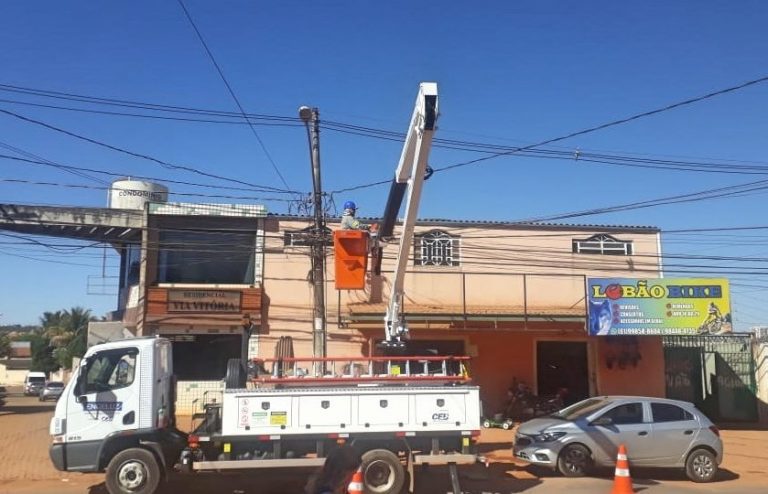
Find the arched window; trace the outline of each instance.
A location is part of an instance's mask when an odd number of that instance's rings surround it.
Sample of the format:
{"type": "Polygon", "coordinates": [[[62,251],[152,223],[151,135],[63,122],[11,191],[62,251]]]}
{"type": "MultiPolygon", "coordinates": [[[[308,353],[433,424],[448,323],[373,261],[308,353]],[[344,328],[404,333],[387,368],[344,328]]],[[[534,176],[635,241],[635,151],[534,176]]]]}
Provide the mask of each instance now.
{"type": "Polygon", "coordinates": [[[578,254],[593,254],[612,255],[629,256],[633,254],[633,246],[632,241],[624,241],[607,234],[596,234],[586,239],[580,240],[575,238],[572,243],[572,252],[578,254]]]}
{"type": "Polygon", "coordinates": [[[460,237],[451,235],[444,231],[438,230],[434,230],[423,234],[416,235],[414,245],[414,257],[416,266],[460,266],[460,237]]]}

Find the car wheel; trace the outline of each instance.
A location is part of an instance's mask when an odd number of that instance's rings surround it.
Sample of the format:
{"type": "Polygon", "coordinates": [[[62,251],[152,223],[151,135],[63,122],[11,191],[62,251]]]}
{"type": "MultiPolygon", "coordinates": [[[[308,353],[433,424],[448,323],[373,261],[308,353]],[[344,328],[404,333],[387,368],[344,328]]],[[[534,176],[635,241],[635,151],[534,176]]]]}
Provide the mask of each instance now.
{"type": "Polygon", "coordinates": [[[510,423],[505,421],[505,422],[502,423],[502,429],[507,430],[511,429],[510,428],[510,423]]]}
{"type": "Polygon", "coordinates": [[[581,477],[586,475],[592,463],[590,451],[584,446],[580,444],[573,444],[565,447],[561,452],[558,458],[557,464],[558,470],[561,474],[567,477],[581,477]]]}
{"type": "Polygon", "coordinates": [[[713,480],[718,468],[715,455],[707,449],[697,449],[689,454],[686,463],[686,474],[688,478],[694,482],[701,483],[709,482],[713,480]]]}
{"type": "Polygon", "coordinates": [[[485,428],[490,428],[491,426],[491,424],[489,420],[485,420],[484,422],[483,420],[482,426],[485,428]]]}

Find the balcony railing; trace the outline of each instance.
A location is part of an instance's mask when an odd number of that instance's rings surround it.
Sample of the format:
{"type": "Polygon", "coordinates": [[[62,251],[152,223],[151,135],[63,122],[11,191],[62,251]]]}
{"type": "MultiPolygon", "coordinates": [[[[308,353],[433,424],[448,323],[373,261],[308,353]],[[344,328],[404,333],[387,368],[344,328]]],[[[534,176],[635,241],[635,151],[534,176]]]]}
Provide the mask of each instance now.
{"type": "MultiPolygon", "coordinates": [[[[586,275],[527,273],[514,274],[491,272],[411,271],[406,274],[406,299],[404,303],[404,312],[409,320],[442,321],[455,322],[471,320],[494,320],[521,321],[527,324],[529,320],[560,320],[583,321],[587,315],[586,284],[586,275]]],[[[338,318],[342,326],[352,322],[381,321],[388,303],[386,296],[374,301],[361,301],[357,292],[339,292],[338,318]]],[[[368,285],[370,291],[366,295],[380,290],[387,296],[387,282],[374,279],[368,285]],[[383,283],[377,288],[376,283],[383,283]]]]}

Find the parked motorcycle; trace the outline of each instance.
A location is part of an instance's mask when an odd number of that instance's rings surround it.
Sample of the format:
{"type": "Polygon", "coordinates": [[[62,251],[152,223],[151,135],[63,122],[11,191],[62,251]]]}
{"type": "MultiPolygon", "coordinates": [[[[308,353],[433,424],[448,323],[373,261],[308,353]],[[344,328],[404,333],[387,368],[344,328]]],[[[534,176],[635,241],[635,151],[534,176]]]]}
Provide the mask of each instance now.
{"type": "Polygon", "coordinates": [[[528,386],[523,383],[515,383],[508,393],[509,400],[505,410],[505,416],[513,419],[517,421],[524,421],[532,418],[549,415],[558,411],[564,407],[564,400],[568,393],[567,388],[560,388],[555,395],[545,396],[538,396],[533,393],[528,386]]]}

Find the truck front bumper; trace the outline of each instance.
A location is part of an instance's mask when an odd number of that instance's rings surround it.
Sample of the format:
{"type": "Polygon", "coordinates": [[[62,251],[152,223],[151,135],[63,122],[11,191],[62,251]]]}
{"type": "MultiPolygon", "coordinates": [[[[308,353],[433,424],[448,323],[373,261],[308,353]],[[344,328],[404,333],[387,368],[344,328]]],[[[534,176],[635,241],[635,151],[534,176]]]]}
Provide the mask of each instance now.
{"type": "Polygon", "coordinates": [[[65,471],[64,452],[64,444],[52,444],[49,450],[49,455],[52,463],[55,468],[60,471],[65,471]]]}

